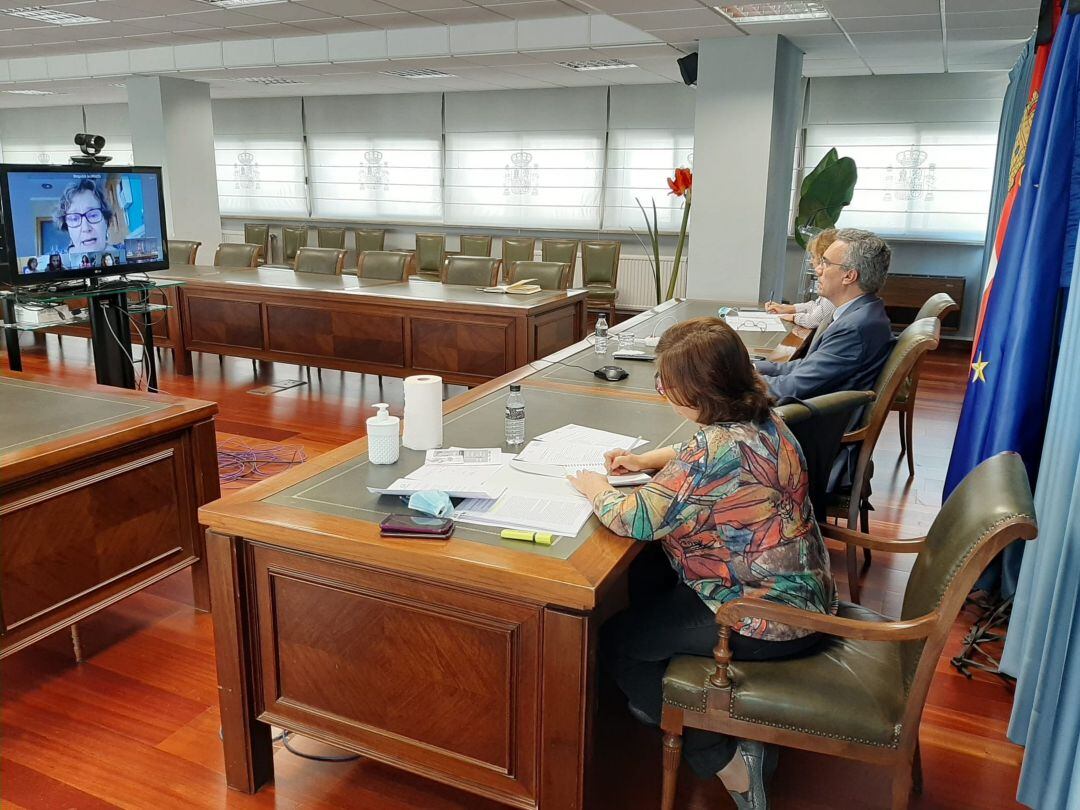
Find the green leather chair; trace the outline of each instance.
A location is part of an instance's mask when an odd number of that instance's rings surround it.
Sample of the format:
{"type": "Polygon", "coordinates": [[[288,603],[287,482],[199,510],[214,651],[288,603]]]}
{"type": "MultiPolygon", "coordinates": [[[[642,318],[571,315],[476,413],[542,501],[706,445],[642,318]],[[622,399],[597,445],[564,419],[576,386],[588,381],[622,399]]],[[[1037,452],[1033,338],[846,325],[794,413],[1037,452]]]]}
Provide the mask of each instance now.
{"type": "Polygon", "coordinates": [[[621,243],[614,241],[584,241],[582,245],[582,269],[583,285],[587,291],[586,308],[607,310],[609,314],[609,323],[614,323],[616,311],[615,307],[618,296],[617,282],[621,243]]]}
{"type": "Polygon", "coordinates": [[[385,247],[385,239],[386,231],[381,229],[355,229],[354,236],[355,249],[358,257],[364,252],[373,251],[384,251],[385,247]]]}
{"type": "Polygon", "coordinates": [[[411,257],[411,253],[404,251],[365,251],[359,254],[357,273],[358,278],[393,280],[391,281],[404,281],[408,262],[411,257]]]}
{"type": "Polygon", "coordinates": [[[254,268],[258,266],[261,254],[262,246],[257,244],[231,243],[221,243],[216,251],[214,259],[214,267],[241,267],[254,268]]]}
{"type": "Polygon", "coordinates": [[[930,684],[947,639],[968,594],[982,571],[1006,545],[1016,540],[1032,540],[1038,532],[1027,473],[1018,454],[1004,453],[989,458],[968,474],[943,505],[925,537],[909,540],[888,540],[836,526],[822,525],[823,534],[846,544],[896,553],[916,553],[898,621],[864,608],[842,602],[837,616],[827,616],[756,598],[740,598],[722,605],[716,614],[719,642],[712,657],[678,656],[670,662],[663,680],[663,763],[662,810],[673,810],[684,727],[702,728],[736,737],[852,759],[885,767],[892,772],[892,810],[907,809],[912,788],[921,793],[922,782],[918,751],[919,726],[930,684]],[[788,660],[749,662],[731,660],[730,629],[749,617],[824,633],[828,638],[812,654],[788,660]]]}
{"type": "Polygon", "coordinates": [[[308,247],[299,248],[295,258],[294,267],[294,272],[313,273],[327,275],[341,275],[346,255],[346,251],[339,249],[308,247]]]}
{"type": "Polygon", "coordinates": [[[287,264],[292,264],[295,260],[298,251],[302,248],[308,246],[308,230],[307,226],[295,227],[286,226],[282,228],[283,262],[287,264]]]}
{"type": "Polygon", "coordinates": [[[318,247],[345,250],[346,228],[333,228],[319,227],[317,230],[317,239],[318,247]]]}
{"type": "Polygon", "coordinates": [[[500,266],[500,260],[496,258],[455,255],[451,255],[446,260],[440,280],[445,284],[458,285],[470,285],[480,287],[493,285],[497,283],[500,266]]]}
{"type": "MultiPolygon", "coordinates": [[[[889,410],[898,412],[901,449],[901,459],[906,453],[909,472],[909,477],[914,477],[915,471],[913,453],[913,421],[915,401],[922,364],[925,359],[923,355],[898,389],[889,410]]],[[[915,321],[930,317],[942,322],[946,315],[959,308],[954,299],[947,293],[942,292],[934,295],[924,303],[915,317],[915,321]]]]}
{"type": "Polygon", "coordinates": [[[460,249],[459,254],[468,256],[487,257],[491,257],[492,245],[492,237],[488,236],[478,236],[462,235],[459,240],[460,249]]]}
{"type": "Polygon", "coordinates": [[[566,290],[569,284],[570,270],[569,265],[555,262],[517,261],[506,274],[507,282],[512,283],[526,279],[534,279],[536,284],[546,290],[566,290]]]}
{"type": "Polygon", "coordinates": [[[197,252],[202,243],[198,241],[167,239],[167,248],[170,265],[194,265],[196,261],[197,252]]]}
{"type": "Polygon", "coordinates": [[[533,261],[535,257],[535,239],[524,237],[502,238],[502,260],[504,273],[508,273],[511,266],[517,261],[533,261]]]}
{"type": "Polygon", "coordinates": [[[445,241],[445,235],[439,234],[417,233],[415,237],[416,248],[413,262],[412,273],[432,279],[440,279],[446,258],[445,241]]]}
{"type": "Polygon", "coordinates": [[[266,224],[257,224],[245,223],[244,228],[244,239],[245,243],[258,245],[262,248],[258,263],[261,264],[265,263],[271,259],[270,240],[270,227],[266,224]]]}
{"type": "Polygon", "coordinates": [[[541,260],[547,262],[558,262],[570,265],[570,276],[572,285],[576,270],[577,256],[579,244],[577,240],[553,239],[542,239],[541,244],[541,260]]]}

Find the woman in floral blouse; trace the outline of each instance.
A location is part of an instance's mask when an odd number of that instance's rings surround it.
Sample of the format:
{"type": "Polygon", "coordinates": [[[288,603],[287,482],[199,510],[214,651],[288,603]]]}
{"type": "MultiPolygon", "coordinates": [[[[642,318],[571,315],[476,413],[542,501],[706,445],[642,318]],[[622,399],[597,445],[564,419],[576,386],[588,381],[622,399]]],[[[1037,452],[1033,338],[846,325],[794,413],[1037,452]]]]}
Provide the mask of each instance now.
{"type": "MultiPolygon", "coordinates": [[[[818,613],[835,613],[836,599],[827,553],[809,501],[806,464],[799,446],[783,422],[772,413],[765,385],[752,366],[747,350],[734,331],[718,318],[698,318],[668,328],[658,345],[656,387],[678,413],[701,426],[686,444],[636,454],[620,449],[607,453],[608,468],[613,474],[658,469],[651,482],[631,492],[618,492],[600,474],[581,472],[570,482],[591,501],[598,518],[615,533],[652,544],[637,557],[630,571],[631,606],[603,627],[601,648],[604,663],[628,698],[632,714],[658,726],[662,707],[661,682],[669,659],[680,654],[709,656],[718,639],[714,613],[723,602],[749,595],[818,613]]],[[[764,782],[775,753],[752,741],[738,741],[710,732],[686,729],[683,752],[695,771],[703,777],[720,776],[740,808],[766,808],[764,782]]],[[[792,657],[809,651],[820,641],[816,634],[774,622],[747,620],[730,635],[735,659],[758,660],[792,657]]]]}

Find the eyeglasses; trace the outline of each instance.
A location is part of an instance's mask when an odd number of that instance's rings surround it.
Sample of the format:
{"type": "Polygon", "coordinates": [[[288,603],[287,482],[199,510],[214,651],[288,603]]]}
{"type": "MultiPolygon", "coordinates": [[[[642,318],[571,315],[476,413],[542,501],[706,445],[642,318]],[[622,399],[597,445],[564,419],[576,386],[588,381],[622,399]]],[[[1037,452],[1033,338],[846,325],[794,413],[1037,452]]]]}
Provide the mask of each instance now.
{"type": "Polygon", "coordinates": [[[662,398],[666,399],[667,397],[665,389],[659,371],[654,374],[654,386],[656,391],[662,398]]]}
{"type": "Polygon", "coordinates": [[[65,223],[69,229],[80,227],[83,220],[90,224],[99,224],[103,219],[103,211],[99,208],[94,208],[82,213],[71,212],[65,214],[63,218],[65,223]]]}
{"type": "Polygon", "coordinates": [[[814,262],[815,266],[821,267],[834,266],[858,271],[858,268],[853,265],[849,264],[836,262],[826,259],[824,255],[822,255],[814,262]]]}

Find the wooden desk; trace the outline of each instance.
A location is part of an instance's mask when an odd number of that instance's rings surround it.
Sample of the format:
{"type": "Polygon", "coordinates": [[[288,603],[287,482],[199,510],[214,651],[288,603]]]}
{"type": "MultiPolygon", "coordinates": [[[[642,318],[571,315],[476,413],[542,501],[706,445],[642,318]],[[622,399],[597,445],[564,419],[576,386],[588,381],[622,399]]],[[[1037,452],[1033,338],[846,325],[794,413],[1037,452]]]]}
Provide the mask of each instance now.
{"type": "MultiPolygon", "coordinates": [[[[459,525],[450,541],[433,542],[380,538],[377,524],[388,513],[406,511],[398,499],[371,495],[365,487],[387,483],[421,465],[424,453],[403,449],[397,465],[373,467],[366,459],[366,440],[359,440],[199,510],[206,525],[228,786],[253,793],[274,776],[270,722],[514,807],[571,810],[586,807],[596,683],[596,641],[601,622],[622,604],[618,586],[640,546],[605,530],[593,517],[575,537],[561,537],[551,548],[500,539],[497,529],[459,525]]],[[[695,430],[652,390],[653,365],[643,362],[619,390],[596,380],[561,382],[543,376],[557,366],[540,362],[541,370],[521,369],[445,403],[444,444],[501,446],[505,385],[517,379],[525,383],[529,437],[571,422],[641,436],[658,446],[689,438],[695,430]],[[647,375],[650,395],[635,390],[647,375]]],[[[664,305],[658,315],[675,320],[717,309],[714,303],[664,305]]],[[[579,343],[564,353],[593,352],[591,345],[579,343]]],[[[645,325],[656,311],[635,323],[645,325]]]]}
{"type": "Polygon", "coordinates": [[[214,426],[215,403],[125,391],[96,384],[75,389],[48,384],[45,377],[0,372],[0,410],[5,416],[0,444],[0,521],[3,537],[0,553],[0,657],[4,657],[186,566],[192,566],[196,607],[207,611],[209,600],[203,538],[196,512],[198,506],[219,497],[214,426]]]}
{"type": "Polygon", "coordinates": [[[400,377],[421,373],[437,373],[449,382],[474,385],[499,376],[584,338],[586,327],[585,290],[518,296],[481,293],[471,286],[449,285],[416,279],[399,282],[297,273],[288,270],[191,267],[167,271],[161,276],[185,281],[179,293],[184,352],[197,351],[400,377]]]}

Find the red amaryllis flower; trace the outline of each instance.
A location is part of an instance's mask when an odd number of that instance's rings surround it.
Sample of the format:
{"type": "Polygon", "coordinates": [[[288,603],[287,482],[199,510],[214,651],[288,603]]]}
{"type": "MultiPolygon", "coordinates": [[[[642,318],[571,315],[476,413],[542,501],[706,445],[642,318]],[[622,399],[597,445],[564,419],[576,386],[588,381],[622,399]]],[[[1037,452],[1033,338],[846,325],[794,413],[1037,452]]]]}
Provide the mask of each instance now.
{"type": "Polygon", "coordinates": [[[682,198],[685,194],[691,190],[692,184],[692,173],[690,169],[682,168],[676,168],[674,177],[667,180],[670,189],[670,193],[682,198]]]}

